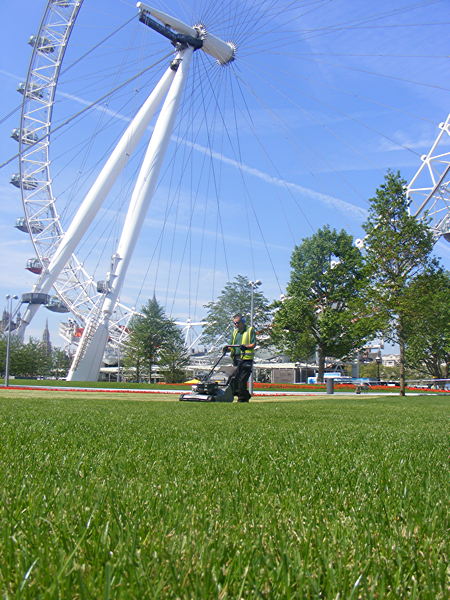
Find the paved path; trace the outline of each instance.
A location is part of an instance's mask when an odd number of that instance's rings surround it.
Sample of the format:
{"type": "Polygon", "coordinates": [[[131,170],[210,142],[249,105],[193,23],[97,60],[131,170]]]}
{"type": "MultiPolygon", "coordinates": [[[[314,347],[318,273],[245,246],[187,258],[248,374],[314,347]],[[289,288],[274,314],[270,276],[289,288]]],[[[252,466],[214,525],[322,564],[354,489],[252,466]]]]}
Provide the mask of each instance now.
{"type": "MultiPolygon", "coordinates": [[[[17,385],[10,385],[2,389],[21,390],[71,392],[119,393],[131,394],[147,394],[176,395],[187,392],[187,390],[178,390],[174,389],[166,390],[147,389],[123,388],[83,387],[49,386],[17,385]]],[[[265,391],[261,390],[254,393],[252,397],[284,397],[307,396],[327,396],[326,391],[315,391],[311,390],[305,391],[265,391]]],[[[374,396],[399,395],[395,392],[369,391],[361,394],[357,394],[353,391],[336,391],[331,395],[340,396],[374,396]]],[[[409,396],[418,394],[425,395],[434,395],[437,393],[427,390],[419,391],[409,392],[409,396]]]]}

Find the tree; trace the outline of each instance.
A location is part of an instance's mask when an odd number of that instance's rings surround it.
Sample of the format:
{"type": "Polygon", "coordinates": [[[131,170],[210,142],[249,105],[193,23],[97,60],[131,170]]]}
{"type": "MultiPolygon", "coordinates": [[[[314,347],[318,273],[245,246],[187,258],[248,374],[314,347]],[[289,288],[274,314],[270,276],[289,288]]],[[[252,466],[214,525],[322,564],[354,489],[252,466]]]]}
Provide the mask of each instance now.
{"type": "Polygon", "coordinates": [[[141,382],[144,372],[144,363],[146,363],[146,355],[144,343],[140,338],[138,334],[134,332],[137,325],[137,317],[133,317],[129,325],[130,334],[123,348],[123,363],[125,367],[132,367],[135,371],[135,379],[137,382],[141,382]]]}
{"type": "MultiPolygon", "coordinates": [[[[233,315],[239,313],[249,318],[251,310],[251,305],[252,287],[248,278],[241,275],[237,275],[232,282],[227,283],[216,301],[209,302],[205,306],[207,310],[206,322],[201,339],[203,343],[209,344],[213,344],[219,339],[224,337],[228,340],[228,333],[231,332],[233,315]]],[[[268,324],[271,318],[270,313],[269,302],[262,292],[258,291],[255,286],[253,294],[253,320],[254,326],[257,331],[263,330],[268,324]]]]}
{"type": "Polygon", "coordinates": [[[431,274],[422,274],[415,279],[406,291],[406,295],[404,323],[404,327],[407,334],[408,342],[406,349],[406,361],[408,366],[421,371],[429,376],[437,378],[448,378],[450,373],[450,272],[438,271],[431,274]]]}
{"type": "MultiPolygon", "coordinates": [[[[16,335],[12,334],[10,338],[10,356],[9,371],[11,376],[20,377],[29,377],[46,376],[50,374],[51,370],[51,363],[52,359],[45,345],[39,340],[31,338],[27,343],[23,343],[16,335]]],[[[6,339],[4,335],[0,343],[0,351],[1,371],[4,373],[6,357],[6,339]]]]}
{"type": "Polygon", "coordinates": [[[176,329],[173,334],[172,338],[164,346],[161,351],[159,364],[164,375],[166,383],[181,383],[185,378],[185,373],[184,369],[188,364],[190,359],[188,351],[186,349],[182,335],[178,328],[176,329]]]}
{"type": "MultiPolygon", "coordinates": [[[[19,373],[18,368],[18,363],[16,358],[20,349],[22,344],[19,338],[15,335],[11,333],[10,340],[10,352],[9,369],[9,373],[13,376],[19,373]]],[[[0,370],[3,376],[5,376],[6,362],[6,345],[7,347],[6,333],[0,337],[0,370]]]]}
{"type": "Polygon", "coordinates": [[[390,342],[398,344],[400,355],[400,394],[405,395],[405,351],[408,340],[408,328],[406,322],[408,310],[407,290],[419,275],[433,273],[437,268],[437,261],[431,257],[433,245],[433,236],[426,223],[409,214],[406,193],[406,181],[397,173],[388,170],[384,183],[376,191],[376,195],[370,201],[369,216],[363,227],[366,232],[365,243],[365,255],[370,292],[366,295],[366,303],[371,313],[378,316],[378,333],[390,342]]]}
{"type": "Polygon", "coordinates": [[[165,315],[164,309],[160,306],[154,296],[141,310],[142,315],[135,316],[130,323],[130,334],[125,349],[125,364],[136,368],[137,379],[139,380],[142,374],[146,373],[151,382],[153,367],[157,365],[161,354],[164,350],[168,348],[179,332],[174,322],[165,315]]]}
{"type": "Polygon", "coordinates": [[[71,356],[64,350],[60,348],[53,348],[51,360],[52,360],[51,371],[54,377],[59,378],[64,378],[66,377],[71,364],[72,360],[71,356]]]}
{"type": "Polygon", "coordinates": [[[358,301],[363,282],[363,263],[360,251],[354,246],[352,237],[343,230],[339,232],[326,226],[312,236],[303,240],[301,244],[295,247],[291,259],[291,274],[287,289],[287,296],[285,300],[274,304],[278,309],[274,316],[271,337],[275,345],[289,355],[292,360],[307,360],[317,352],[318,364],[318,380],[322,382],[326,357],[344,358],[361,346],[363,341],[371,336],[373,330],[371,318],[362,318],[358,301]]]}

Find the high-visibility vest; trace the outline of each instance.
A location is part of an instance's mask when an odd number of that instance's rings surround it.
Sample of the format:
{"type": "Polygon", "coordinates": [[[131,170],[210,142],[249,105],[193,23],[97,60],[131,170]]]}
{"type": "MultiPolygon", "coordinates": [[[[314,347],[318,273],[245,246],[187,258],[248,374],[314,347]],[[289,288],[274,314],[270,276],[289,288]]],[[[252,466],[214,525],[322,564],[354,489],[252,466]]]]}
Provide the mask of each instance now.
{"type": "MultiPolygon", "coordinates": [[[[242,338],[241,345],[247,345],[251,344],[251,335],[253,331],[253,327],[247,327],[245,331],[242,334],[242,338]]],[[[244,353],[241,352],[240,358],[244,360],[254,360],[254,349],[247,348],[244,353]]],[[[232,337],[232,344],[234,344],[238,333],[237,327],[233,332],[232,337]]],[[[233,358],[236,353],[236,349],[232,348],[230,353],[233,358]]]]}

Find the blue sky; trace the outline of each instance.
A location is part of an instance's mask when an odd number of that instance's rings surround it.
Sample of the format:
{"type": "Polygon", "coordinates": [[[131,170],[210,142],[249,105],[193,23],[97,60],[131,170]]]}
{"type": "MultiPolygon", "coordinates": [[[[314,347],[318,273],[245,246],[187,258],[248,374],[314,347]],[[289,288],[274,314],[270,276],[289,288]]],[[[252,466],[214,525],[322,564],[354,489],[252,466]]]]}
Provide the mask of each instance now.
{"type": "MultiPolygon", "coordinates": [[[[311,0],[260,2],[230,0],[219,7],[210,1],[153,1],[154,5],[192,24],[204,22],[214,34],[238,43],[235,63],[221,68],[200,51],[195,53],[183,102],[159,184],[143,227],[121,298],[129,306],[139,306],[154,293],[172,317],[198,319],[204,315],[203,304],[215,298],[227,281],[239,274],[263,281],[262,290],[270,300],[282,294],[289,276],[289,259],[294,245],[326,224],[361,238],[369,200],[388,168],[398,169],[408,181],[420,166],[420,156],[428,151],[450,109],[448,75],[450,2],[441,0],[380,2],[311,0]]],[[[147,71],[54,135],[50,150],[53,187],[62,224],[66,228],[113,142],[166,68],[169,58],[149,69],[171,51],[170,43],[137,21],[135,3],[127,0],[85,0],[68,47],[57,91],[53,124],[59,124],[140,71],[147,71]]],[[[17,152],[17,143],[8,136],[19,123],[17,84],[25,79],[31,54],[27,39],[36,32],[46,4],[40,0],[3,1],[0,8],[2,28],[0,123],[2,162],[17,152]]],[[[8,180],[17,169],[15,161],[0,171],[2,197],[0,258],[3,275],[0,294],[29,292],[36,278],[24,268],[27,258],[34,256],[30,239],[12,226],[21,212],[19,192],[8,180]]],[[[95,279],[104,279],[117,240],[139,161],[136,155],[121,176],[77,254],[95,279]]],[[[29,335],[39,336],[48,317],[54,344],[61,344],[56,332],[61,317],[43,310],[29,328],[29,335]]],[[[435,253],[450,267],[450,243],[438,242],[435,253]]]]}

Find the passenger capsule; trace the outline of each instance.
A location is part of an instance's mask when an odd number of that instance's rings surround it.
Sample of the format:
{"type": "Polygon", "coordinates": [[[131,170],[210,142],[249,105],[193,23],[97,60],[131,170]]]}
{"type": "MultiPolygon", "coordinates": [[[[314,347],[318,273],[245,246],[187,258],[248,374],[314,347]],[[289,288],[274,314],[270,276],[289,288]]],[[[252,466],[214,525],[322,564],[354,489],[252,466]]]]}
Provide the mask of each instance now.
{"type": "Polygon", "coordinates": [[[49,39],[44,37],[40,37],[33,35],[28,39],[28,44],[36,48],[37,51],[46,54],[54,52],[55,48],[49,39]]]}

